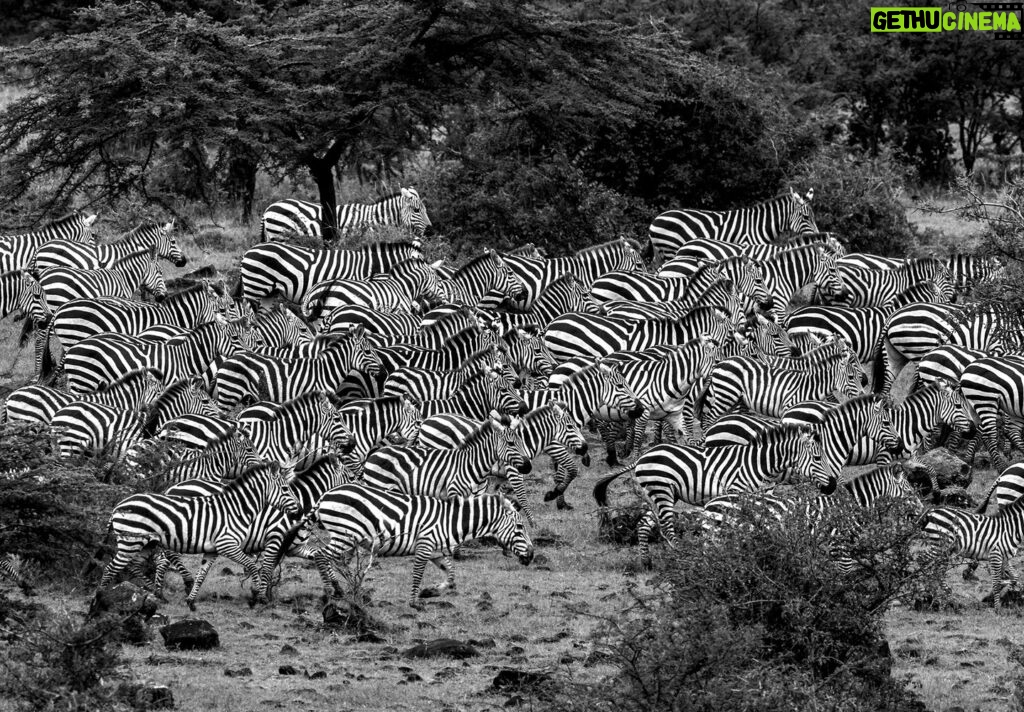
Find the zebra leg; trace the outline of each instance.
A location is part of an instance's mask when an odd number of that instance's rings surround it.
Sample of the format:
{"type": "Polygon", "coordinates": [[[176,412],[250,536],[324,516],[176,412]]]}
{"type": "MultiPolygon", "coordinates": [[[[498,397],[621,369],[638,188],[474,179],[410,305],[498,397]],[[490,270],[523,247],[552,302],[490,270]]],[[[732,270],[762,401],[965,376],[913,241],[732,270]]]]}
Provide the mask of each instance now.
{"type": "Polygon", "coordinates": [[[157,554],[155,563],[156,567],[153,583],[154,585],[154,593],[161,598],[163,598],[163,591],[164,579],[167,569],[171,566],[181,576],[184,588],[190,591],[194,585],[195,578],[190,571],[184,564],[179,553],[164,550],[157,554]]]}
{"type": "Polygon", "coordinates": [[[616,466],[619,464],[616,447],[617,434],[617,428],[615,424],[605,420],[597,420],[596,424],[606,448],[606,463],[610,466],[616,466]]]}
{"type": "Polygon", "coordinates": [[[658,527],[658,521],[653,512],[650,508],[646,508],[640,520],[639,520],[637,529],[640,563],[644,568],[651,568],[652,564],[649,544],[651,535],[658,527]]]}
{"type": "Polygon", "coordinates": [[[973,560],[969,561],[962,574],[963,581],[977,581],[978,578],[975,572],[979,565],[979,561],[973,560]]]}
{"type": "Polygon", "coordinates": [[[532,510],[528,502],[527,497],[525,482],[521,473],[513,467],[506,468],[507,479],[531,527],[534,526],[534,520],[532,510]]]}
{"type": "Polygon", "coordinates": [[[341,559],[341,548],[336,546],[333,539],[326,547],[319,549],[311,555],[323,582],[326,598],[343,596],[345,592],[337,576],[334,566],[334,558],[341,559]]]}
{"type": "Polygon", "coordinates": [[[445,575],[445,581],[437,587],[438,592],[446,590],[454,591],[456,587],[454,573],[454,567],[450,558],[442,553],[431,558],[431,562],[441,570],[445,575]]]}
{"type": "Polygon", "coordinates": [[[1000,471],[1006,468],[1006,461],[999,450],[998,445],[999,426],[998,409],[995,404],[985,404],[975,408],[980,422],[980,433],[985,445],[989,452],[991,464],[996,469],[1000,471]]]}
{"type": "Polygon", "coordinates": [[[1007,562],[1005,560],[1002,552],[998,550],[993,550],[989,556],[989,566],[992,582],[992,592],[994,608],[999,609],[1001,605],[1002,598],[1005,588],[1003,585],[1003,580],[1007,562]]]}
{"type": "Polygon", "coordinates": [[[646,438],[646,430],[649,420],[649,409],[645,408],[642,414],[637,418],[631,420],[631,431],[627,432],[627,437],[623,453],[624,456],[629,456],[635,447],[641,449],[646,438]]]}
{"type": "Polygon", "coordinates": [[[421,585],[426,563],[434,558],[434,546],[429,542],[422,542],[417,544],[414,559],[412,589],[410,599],[410,606],[421,609],[422,605],[419,601],[421,593],[421,585]]]}
{"type": "Polygon", "coordinates": [[[105,568],[99,586],[103,588],[107,587],[114,578],[130,563],[136,558],[143,548],[142,546],[128,548],[118,541],[118,547],[113,558],[105,568]]]}
{"type": "Polygon", "coordinates": [[[556,500],[557,509],[573,509],[564,499],[564,493],[568,486],[578,475],[578,468],[575,460],[563,444],[557,443],[552,443],[543,451],[551,457],[556,472],[554,488],[544,495],[544,501],[556,500]]]}
{"type": "Polygon", "coordinates": [[[214,553],[209,555],[204,555],[201,565],[194,582],[186,598],[186,603],[190,611],[196,611],[195,600],[201,587],[213,564],[218,559],[218,554],[214,553]]]}

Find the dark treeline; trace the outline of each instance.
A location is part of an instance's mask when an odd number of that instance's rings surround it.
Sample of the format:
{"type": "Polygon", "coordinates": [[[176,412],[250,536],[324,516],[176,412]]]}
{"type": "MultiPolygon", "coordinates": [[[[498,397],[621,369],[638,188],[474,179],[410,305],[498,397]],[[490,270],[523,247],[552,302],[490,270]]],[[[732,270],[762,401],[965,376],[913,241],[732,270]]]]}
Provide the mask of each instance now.
{"type": "Polygon", "coordinates": [[[253,196],[258,172],[307,179],[325,207],[336,204],[335,179],[342,174],[417,184],[446,236],[457,246],[480,240],[505,247],[527,239],[563,250],[621,234],[640,236],[654,213],[673,207],[723,208],[751,204],[793,186],[816,189],[819,228],[850,231],[851,248],[891,251],[910,231],[893,196],[904,183],[944,185],[961,169],[983,175],[986,186],[1011,176],[1024,134],[1022,43],[995,41],[989,33],[870,34],[868,2],[708,0],[523,4],[509,0],[414,0],[377,3],[204,0],[161,0],[154,2],[0,2],[8,38],[20,43],[4,57],[10,81],[32,79],[43,101],[17,102],[0,115],[1,195],[22,214],[53,212],[82,202],[107,203],[130,194],[170,210],[185,200],[236,206],[244,220],[254,216],[253,196]]]}

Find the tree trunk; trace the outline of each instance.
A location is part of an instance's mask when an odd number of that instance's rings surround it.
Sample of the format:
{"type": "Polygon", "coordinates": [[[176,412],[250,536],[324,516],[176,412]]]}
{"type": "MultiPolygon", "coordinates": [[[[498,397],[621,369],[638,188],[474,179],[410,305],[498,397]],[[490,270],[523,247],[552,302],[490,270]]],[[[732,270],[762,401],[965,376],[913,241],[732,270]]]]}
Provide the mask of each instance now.
{"type": "Polygon", "coordinates": [[[240,214],[241,221],[245,226],[251,223],[258,165],[257,159],[242,147],[229,148],[227,171],[224,182],[225,191],[230,199],[239,203],[241,207],[240,214]]]}
{"type": "Polygon", "coordinates": [[[337,202],[334,179],[333,162],[322,159],[317,159],[309,166],[312,176],[318,188],[321,208],[321,230],[325,246],[338,247],[340,242],[340,233],[337,222],[337,202]]]}

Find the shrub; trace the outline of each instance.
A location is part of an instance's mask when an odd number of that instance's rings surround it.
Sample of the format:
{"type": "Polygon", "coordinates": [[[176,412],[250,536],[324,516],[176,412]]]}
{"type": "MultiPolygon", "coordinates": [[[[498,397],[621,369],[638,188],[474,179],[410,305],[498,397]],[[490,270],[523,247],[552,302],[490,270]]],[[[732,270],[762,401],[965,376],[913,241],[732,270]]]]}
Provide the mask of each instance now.
{"type": "Polygon", "coordinates": [[[835,232],[851,252],[869,252],[880,255],[907,256],[914,244],[914,232],[898,199],[906,177],[888,157],[872,159],[848,153],[842,149],[831,147],[820,151],[810,159],[801,163],[791,175],[792,185],[815,189],[814,214],[818,228],[822,231],[835,232]]]}
{"type": "Polygon", "coordinates": [[[825,514],[810,533],[802,504],[775,527],[756,520],[756,510],[742,509],[737,520],[712,536],[682,530],[678,547],[669,551],[649,593],[631,590],[635,606],[618,620],[608,622],[603,641],[620,672],[611,681],[594,687],[571,690],[564,702],[568,709],[633,710],[774,710],[783,709],[906,710],[922,709],[920,704],[901,682],[891,678],[887,643],[882,634],[882,617],[891,600],[910,595],[920,586],[939,587],[946,561],[940,559],[926,566],[915,560],[910,545],[917,530],[915,512],[899,502],[864,510],[840,507],[825,514]],[[853,574],[842,575],[834,560],[839,553],[861,564],[853,574]],[[827,533],[834,528],[847,534],[835,541],[827,533]]]}

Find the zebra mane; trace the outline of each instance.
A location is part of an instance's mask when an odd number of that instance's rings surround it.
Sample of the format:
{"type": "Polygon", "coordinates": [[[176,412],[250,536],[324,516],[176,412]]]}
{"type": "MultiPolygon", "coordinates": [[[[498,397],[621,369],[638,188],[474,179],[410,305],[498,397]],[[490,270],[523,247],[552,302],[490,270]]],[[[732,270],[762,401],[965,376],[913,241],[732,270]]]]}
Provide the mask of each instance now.
{"type": "Polygon", "coordinates": [[[495,356],[493,346],[488,345],[471,354],[459,364],[455,370],[460,371],[475,364],[486,357],[491,356],[495,356]]]}
{"type": "Polygon", "coordinates": [[[16,277],[20,277],[22,273],[27,270],[17,268],[0,273],[0,280],[9,279],[16,277]]]}
{"type": "Polygon", "coordinates": [[[456,450],[466,450],[479,444],[491,435],[496,429],[497,425],[494,420],[488,419],[481,424],[476,430],[469,435],[457,446],[456,450]]]}
{"type": "Polygon", "coordinates": [[[153,230],[164,232],[164,225],[167,224],[156,220],[145,220],[133,228],[122,234],[112,238],[110,242],[112,243],[134,238],[153,230]]]}
{"type": "Polygon", "coordinates": [[[162,379],[162,374],[157,368],[140,368],[128,372],[122,375],[118,378],[96,389],[95,394],[106,393],[115,388],[136,379],[144,378],[146,375],[151,374],[158,380],[162,379]]]}
{"type": "Polygon", "coordinates": [[[232,422],[230,429],[221,431],[219,430],[207,439],[203,448],[200,452],[200,456],[204,455],[210,452],[215,448],[222,446],[232,441],[236,435],[242,434],[243,436],[248,437],[239,427],[238,422],[232,422]]]}
{"type": "Polygon", "coordinates": [[[193,384],[193,379],[183,379],[170,385],[153,401],[147,407],[145,411],[145,417],[142,428],[145,435],[150,438],[155,435],[157,422],[163,410],[193,384]]]}
{"type": "Polygon", "coordinates": [[[872,404],[879,401],[885,402],[885,398],[879,394],[873,393],[868,393],[850,398],[844,402],[833,406],[823,413],[823,418],[835,417],[835,414],[857,409],[866,404],[872,404]]]}
{"type": "Polygon", "coordinates": [[[785,248],[797,247],[801,247],[814,244],[825,244],[829,239],[835,237],[829,232],[821,232],[817,233],[811,233],[790,235],[782,239],[772,242],[773,246],[785,248]]]}
{"type": "Polygon", "coordinates": [[[749,443],[740,447],[758,447],[781,441],[787,438],[800,433],[802,431],[813,431],[807,424],[797,424],[783,423],[759,432],[749,443]]]}
{"type": "Polygon", "coordinates": [[[600,359],[592,363],[587,365],[569,376],[564,380],[559,388],[563,389],[567,386],[573,385],[588,378],[593,374],[600,371],[602,366],[613,367],[609,364],[604,364],[600,359]]]}
{"type": "Polygon", "coordinates": [[[144,255],[148,255],[155,260],[155,249],[154,245],[149,247],[141,248],[134,252],[123,255],[114,261],[111,266],[115,267],[144,255]]]}
{"type": "Polygon", "coordinates": [[[458,277],[463,275],[474,269],[483,262],[494,260],[496,258],[500,260],[500,256],[491,250],[487,250],[471,259],[456,270],[452,276],[453,280],[458,277]]]}
{"type": "Polygon", "coordinates": [[[432,324],[424,327],[424,331],[429,330],[435,330],[450,322],[468,317],[472,322],[455,334],[457,335],[470,328],[476,329],[475,315],[473,315],[471,308],[464,305],[455,310],[442,315],[432,324]]]}
{"type": "Polygon", "coordinates": [[[690,292],[690,286],[694,283],[708,271],[714,269],[718,269],[719,263],[717,260],[710,260],[703,258],[697,258],[693,260],[699,265],[696,271],[688,278],[688,282],[684,291],[684,296],[690,292]]]}
{"type": "MultiPolygon", "coordinates": [[[[916,400],[923,400],[943,390],[943,386],[936,380],[916,388],[907,395],[900,407],[907,405],[916,400]]],[[[952,388],[953,386],[947,383],[945,388],[952,388]]]]}
{"type": "Polygon", "coordinates": [[[556,287],[560,289],[567,285],[571,286],[577,282],[575,275],[571,272],[566,272],[566,273],[547,284],[538,296],[536,301],[539,301],[550,290],[554,290],[556,287]]]}
{"type": "Polygon", "coordinates": [[[573,257],[581,257],[598,254],[603,254],[620,250],[624,247],[632,247],[626,241],[621,238],[616,239],[583,248],[574,253],[573,257]]]}
{"type": "MultiPolygon", "coordinates": [[[[164,306],[177,300],[181,300],[191,295],[206,290],[206,285],[201,282],[196,284],[189,286],[182,290],[173,294],[169,294],[163,303],[164,306]]],[[[216,290],[213,283],[209,284],[216,290]]]]}
{"type": "Polygon", "coordinates": [[[796,245],[792,247],[788,247],[770,258],[768,259],[776,259],[785,255],[790,255],[801,254],[812,251],[817,251],[826,247],[825,242],[811,242],[811,243],[796,245]]]}
{"type": "Polygon", "coordinates": [[[898,309],[913,303],[923,301],[920,297],[929,296],[934,293],[935,287],[935,283],[931,280],[925,280],[914,284],[895,295],[886,302],[886,306],[898,309]]]}

